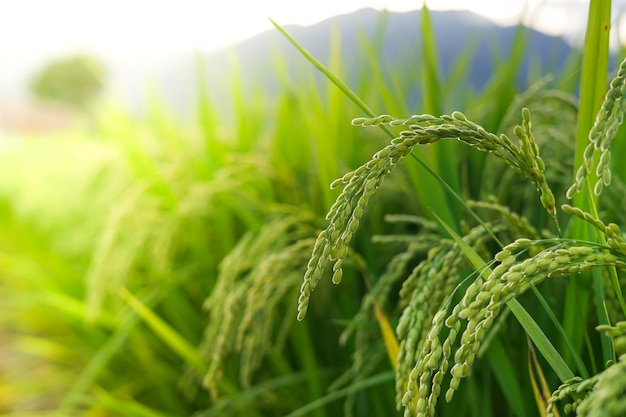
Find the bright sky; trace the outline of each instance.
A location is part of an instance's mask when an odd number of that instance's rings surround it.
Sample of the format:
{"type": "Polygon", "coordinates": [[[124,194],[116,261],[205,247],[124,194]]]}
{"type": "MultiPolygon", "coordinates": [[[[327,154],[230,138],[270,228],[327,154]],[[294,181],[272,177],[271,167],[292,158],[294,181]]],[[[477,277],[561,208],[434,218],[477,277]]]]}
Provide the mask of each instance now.
{"type": "MultiPolygon", "coordinates": [[[[170,56],[185,54],[199,50],[209,51],[243,40],[265,30],[272,29],[268,16],[282,25],[296,24],[310,25],[334,15],[348,13],[366,7],[396,11],[416,10],[422,6],[424,0],[317,0],[307,1],[285,0],[26,0],[0,0],[0,95],[11,88],[12,79],[24,77],[50,59],[83,51],[94,53],[98,57],[124,63],[128,67],[148,62],[158,63],[170,56]]],[[[504,24],[516,24],[520,18],[538,29],[554,33],[580,26],[580,20],[584,21],[589,0],[428,0],[427,5],[432,9],[468,9],[504,24]]],[[[626,0],[613,0],[613,4],[625,4],[626,0]]]]}
{"type": "MultiPolygon", "coordinates": [[[[245,39],[270,27],[268,16],[283,25],[290,24],[310,25],[333,15],[351,12],[365,7],[386,8],[392,11],[414,10],[422,6],[422,0],[318,0],[310,1],[276,0],[79,0],[6,0],[0,3],[0,53],[9,48],[28,54],[37,51],[53,53],[80,47],[118,53],[125,51],[131,55],[156,53],[183,48],[208,50],[245,39]]],[[[540,16],[551,23],[550,27],[557,30],[563,27],[569,7],[556,9],[550,5],[566,3],[585,6],[586,1],[494,0],[431,0],[426,3],[432,9],[459,9],[470,8],[475,12],[508,24],[516,23],[520,15],[527,15],[533,10],[541,9],[540,16]]]]}

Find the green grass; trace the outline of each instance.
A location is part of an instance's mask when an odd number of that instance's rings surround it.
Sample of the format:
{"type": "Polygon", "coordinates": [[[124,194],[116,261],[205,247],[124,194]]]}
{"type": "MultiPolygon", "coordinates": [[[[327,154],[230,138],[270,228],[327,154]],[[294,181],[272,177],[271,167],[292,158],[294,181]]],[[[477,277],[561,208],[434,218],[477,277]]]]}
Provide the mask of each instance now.
{"type": "MultiPolygon", "coordinates": [[[[153,96],[146,116],[138,120],[110,103],[99,107],[90,129],[52,138],[25,138],[0,152],[0,285],[6,297],[1,312],[0,415],[40,415],[201,416],[224,415],[281,416],[400,415],[403,408],[415,412],[429,401],[440,416],[537,415],[538,409],[571,407],[548,394],[534,406],[533,383],[545,382],[553,393],[560,386],[581,410],[604,410],[600,387],[619,392],[623,328],[606,326],[624,319],[623,289],[624,243],[612,222],[624,228],[625,221],[620,201],[626,175],[613,166],[613,181],[598,198],[593,195],[594,173],[572,202],[564,197],[581,165],[589,131],[603,98],[608,58],[602,23],[607,17],[606,2],[593,2],[583,62],[579,102],[571,95],[580,65],[577,54],[556,79],[530,79],[526,92],[514,89],[526,36],[518,30],[510,57],[497,57],[496,73],[483,92],[468,91],[464,73],[472,47],[445,78],[440,72],[430,13],[422,9],[421,65],[394,69],[388,77],[379,56],[387,16],[382,13],[374,39],[362,39],[363,59],[379,64],[347,86],[338,35],[332,39],[328,63],[322,65],[276,24],[310,62],[294,81],[287,74],[288,61],[273,57],[283,85],[275,101],[261,87],[244,93],[234,55],[231,85],[233,114],[224,114],[206,91],[205,66],[199,57],[195,124],[181,123],[153,96]],[[403,121],[377,114],[411,117],[403,96],[417,81],[425,88],[416,112],[436,115],[403,121]],[[382,148],[375,161],[392,161],[394,173],[363,168],[351,180],[334,181],[367,162],[382,148]],[[315,250],[315,236],[330,225],[347,240],[323,253],[324,238],[315,250]],[[328,222],[323,217],[336,201],[353,201],[352,206],[332,211],[328,222]],[[316,271],[329,254],[336,271],[316,271]],[[529,357],[533,344],[540,359],[533,363],[529,357]],[[402,130],[414,132],[390,143],[402,130]],[[560,206],[567,202],[590,213],[560,206]],[[434,382],[441,394],[429,396],[434,382]],[[324,82],[315,78],[316,70],[326,75],[324,82]],[[342,285],[332,288],[331,277],[342,285]]],[[[623,132],[612,140],[613,162],[623,155],[623,132]]]]}

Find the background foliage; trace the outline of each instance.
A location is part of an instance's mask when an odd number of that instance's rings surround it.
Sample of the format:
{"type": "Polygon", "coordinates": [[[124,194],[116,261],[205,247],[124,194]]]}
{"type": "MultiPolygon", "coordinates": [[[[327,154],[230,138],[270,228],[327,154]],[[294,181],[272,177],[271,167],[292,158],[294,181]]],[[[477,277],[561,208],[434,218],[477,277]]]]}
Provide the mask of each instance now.
{"type": "Polygon", "coordinates": [[[92,104],[98,97],[106,83],[106,72],[104,66],[94,58],[86,55],[77,55],[53,61],[49,63],[31,78],[30,90],[36,97],[53,101],[79,108],[92,104]]]}

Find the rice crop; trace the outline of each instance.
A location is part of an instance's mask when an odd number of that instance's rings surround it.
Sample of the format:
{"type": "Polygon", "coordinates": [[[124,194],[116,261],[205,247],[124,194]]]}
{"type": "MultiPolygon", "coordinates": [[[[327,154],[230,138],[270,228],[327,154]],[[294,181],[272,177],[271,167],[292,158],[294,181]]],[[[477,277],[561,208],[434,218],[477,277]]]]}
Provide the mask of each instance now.
{"type": "Polygon", "coordinates": [[[90,127],[52,139],[25,138],[0,151],[0,285],[6,297],[1,309],[0,413],[9,416],[119,415],[124,416],[382,416],[558,416],[567,413],[590,416],[621,416],[624,412],[625,301],[623,296],[626,247],[623,204],[626,176],[618,164],[624,151],[622,98],[626,63],[619,65],[607,85],[610,2],[593,0],[591,4],[585,49],[562,73],[532,77],[522,90],[515,87],[526,35],[518,29],[510,52],[483,91],[464,94],[464,57],[447,76],[440,72],[430,11],[424,6],[420,16],[422,65],[396,69],[386,76],[379,58],[386,16],[382,13],[373,39],[362,39],[363,59],[377,64],[352,86],[345,83],[339,38],[332,38],[328,62],[320,62],[276,22],[277,29],[301,52],[304,66],[297,82],[283,69],[295,63],[276,60],[282,87],[275,99],[261,88],[244,94],[236,69],[231,80],[233,113],[226,116],[207,91],[203,61],[199,57],[195,122],[181,122],[154,96],[145,118],[134,117],[112,104],[100,106],[90,127]],[[402,96],[418,79],[424,90],[419,104],[412,108],[402,96]],[[570,85],[580,70],[580,86],[570,85]]]}

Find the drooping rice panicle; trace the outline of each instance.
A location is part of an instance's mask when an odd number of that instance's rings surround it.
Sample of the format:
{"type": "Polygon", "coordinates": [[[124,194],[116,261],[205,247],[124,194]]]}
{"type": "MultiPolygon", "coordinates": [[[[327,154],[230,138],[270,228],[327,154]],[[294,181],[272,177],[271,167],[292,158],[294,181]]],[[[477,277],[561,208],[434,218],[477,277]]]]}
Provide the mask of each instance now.
{"type": "Polygon", "coordinates": [[[598,374],[584,381],[577,381],[572,387],[560,388],[552,395],[551,404],[567,395],[572,396],[573,402],[566,405],[566,411],[575,411],[576,415],[588,417],[616,417],[623,416],[626,412],[626,322],[622,321],[612,325],[598,325],[596,329],[612,338],[614,350],[618,358],[616,362],[609,364],[607,368],[598,374]],[[576,387],[575,391],[570,388],[576,387]]]}
{"type": "Polygon", "coordinates": [[[224,372],[224,364],[227,357],[237,351],[239,364],[239,382],[242,387],[248,387],[267,353],[272,349],[278,349],[284,341],[284,331],[280,330],[291,320],[279,313],[280,306],[298,287],[302,271],[300,267],[307,259],[314,242],[309,236],[314,230],[314,217],[308,212],[288,212],[270,221],[257,233],[249,232],[224,260],[214,290],[204,304],[210,317],[200,348],[208,363],[208,368],[203,378],[204,386],[216,397],[219,391],[218,384],[224,372]]]}
{"type": "Polygon", "coordinates": [[[623,122],[624,114],[626,110],[626,101],[622,99],[626,91],[626,58],[620,65],[607,93],[601,107],[596,116],[595,122],[589,133],[589,142],[584,152],[584,162],[577,170],[574,182],[567,191],[567,196],[570,200],[576,193],[581,191],[586,177],[595,170],[597,178],[593,188],[595,194],[600,195],[604,187],[610,185],[612,177],[610,165],[611,159],[611,146],[620,126],[623,122]]]}
{"type": "Polygon", "coordinates": [[[481,126],[467,119],[463,113],[456,112],[438,117],[426,114],[400,119],[387,115],[383,115],[373,118],[356,118],[352,123],[356,126],[379,126],[383,124],[394,126],[406,126],[409,130],[403,131],[384,148],[373,155],[370,161],[333,182],[331,188],[344,187],[325,218],[330,221],[328,227],[319,234],[306,270],[298,301],[298,319],[302,320],[306,314],[311,294],[329,263],[333,264],[333,283],[340,283],[343,273],[342,266],[348,252],[347,248],[358,226],[369,199],[380,186],[388,174],[394,170],[398,162],[410,154],[414,146],[430,144],[445,139],[456,139],[482,151],[491,153],[501,159],[516,171],[530,180],[540,192],[540,202],[556,222],[556,210],[554,197],[548,185],[544,172],[545,167],[531,132],[531,122],[529,109],[522,109],[522,126],[515,129],[520,143],[519,148],[504,134],[498,136],[488,132],[481,126]]]}
{"type": "Polygon", "coordinates": [[[544,250],[529,258],[519,261],[518,256],[522,253],[527,253],[534,244],[546,244],[526,239],[518,239],[505,247],[493,258],[499,263],[484,280],[476,282],[468,287],[462,300],[455,306],[449,315],[445,309],[441,309],[434,317],[444,317],[439,320],[434,320],[427,337],[416,356],[418,360],[409,375],[406,394],[403,398],[403,404],[407,410],[407,415],[432,416],[440,393],[442,377],[449,371],[452,377],[445,397],[447,401],[451,400],[461,380],[469,374],[479,349],[502,307],[506,302],[546,279],[559,276],[579,274],[597,267],[609,265],[622,269],[626,268],[625,258],[604,252],[603,248],[596,246],[576,246],[568,245],[564,242],[544,250]],[[449,328],[449,335],[442,341],[438,335],[443,331],[443,325],[449,328]],[[460,332],[460,345],[453,351],[457,336],[460,332]],[[465,325],[461,333],[461,323],[465,325]]]}

